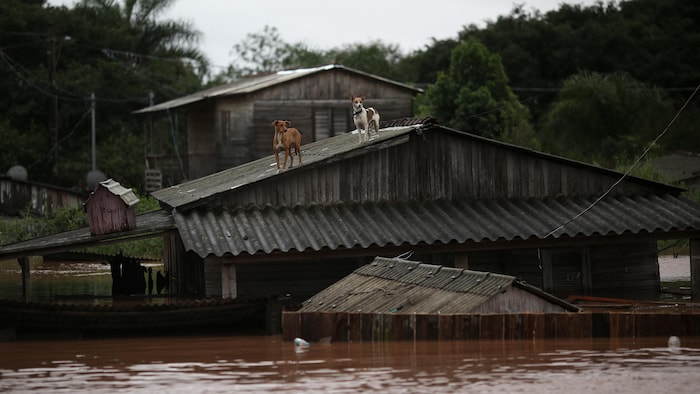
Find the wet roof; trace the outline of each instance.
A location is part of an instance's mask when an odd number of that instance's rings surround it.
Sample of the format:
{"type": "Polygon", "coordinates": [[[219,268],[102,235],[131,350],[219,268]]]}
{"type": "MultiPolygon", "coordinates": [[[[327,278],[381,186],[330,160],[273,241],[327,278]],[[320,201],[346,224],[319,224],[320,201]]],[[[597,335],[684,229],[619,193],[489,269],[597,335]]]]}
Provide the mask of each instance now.
{"type": "Polygon", "coordinates": [[[314,74],[327,71],[336,70],[342,70],[374,79],[418,93],[422,90],[406,84],[394,81],[337,64],[332,64],[319,67],[287,70],[266,74],[257,75],[241,78],[230,83],[218,86],[162,103],[135,111],[135,114],[161,111],[179,107],[212,98],[250,93],[314,74]]]}
{"type": "MultiPolygon", "coordinates": [[[[529,155],[541,157],[549,160],[563,162],[569,165],[585,168],[589,171],[607,173],[617,177],[621,173],[589,164],[532,150],[445,127],[437,124],[433,118],[403,118],[382,123],[381,133],[374,139],[361,145],[357,144],[357,135],[350,132],[302,145],[304,164],[278,173],[274,155],[270,155],[244,164],[156,191],[152,192],[152,196],[164,205],[181,210],[203,205],[218,196],[265,179],[276,176],[283,177],[294,176],[294,171],[316,165],[360,155],[373,150],[381,149],[407,142],[410,134],[414,133],[420,135],[424,133],[443,132],[458,135],[462,138],[476,140],[488,144],[497,145],[503,149],[523,151],[529,155]]],[[[630,176],[628,180],[652,185],[656,188],[670,192],[681,192],[681,188],[630,176]]]]}
{"type": "Polygon", "coordinates": [[[421,123],[413,125],[381,128],[381,132],[377,138],[361,146],[357,144],[357,135],[350,132],[302,145],[302,153],[304,160],[304,165],[291,168],[283,172],[278,172],[274,155],[272,155],[212,174],[150,193],[154,198],[171,207],[180,209],[186,206],[198,204],[223,193],[227,193],[241,187],[275,176],[291,176],[295,170],[328,160],[333,160],[347,154],[359,154],[366,150],[375,149],[376,145],[387,143],[392,140],[399,138],[396,143],[403,141],[402,137],[414,130],[418,130],[424,127],[421,123]]]}
{"type": "Polygon", "coordinates": [[[174,219],[171,214],[165,211],[156,211],[136,216],[136,228],[128,231],[92,236],[88,227],[37,238],[0,247],[0,261],[29,256],[40,256],[87,247],[97,246],[154,236],[162,236],[162,233],[176,230],[174,219]]]}
{"type": "Polygon", "coordinates": [[[508,291],[513,287],[517,287],[535,296],[569,311],[578,311],[578,308],[554,296],[517,280],[513,276],[426,264],[402,259],[377,257],[373,262],[357,269],[352,273],[304,302],[299,312],[352,312],[375,313],[469,313],[498,295],[508,291]]]}
{"type": "Polygon", "coordinates": [[[203,207],[198,209],[174,213],[177,226],[186,249],[193,251],[202,257],[213,255],[217,256],[296,251],[312,251],[410,245],[543,239],[600,235],[647,234],[693,231],[700,231],[700,206],[684,197],[665,194],[648,196],[609,195],[596,202],[594,197],[521,198],[469,200],[393,201],[358,203],[345,203],[288,207],[249,207],[230,211],[203,207]]]}

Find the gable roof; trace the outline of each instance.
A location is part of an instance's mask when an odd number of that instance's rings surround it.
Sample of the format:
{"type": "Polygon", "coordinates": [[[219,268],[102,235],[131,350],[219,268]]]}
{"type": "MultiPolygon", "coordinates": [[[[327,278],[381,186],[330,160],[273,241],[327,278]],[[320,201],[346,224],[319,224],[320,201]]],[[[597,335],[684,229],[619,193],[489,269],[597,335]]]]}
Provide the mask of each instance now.
{"type": "MultiPolygon", "coordinates": [[[[132,190],[131,188],[126,188],[118,182],[112,179],[108,179],[98,183],[98,188],[105,188],[108,192],[121,199],[124,204],[128,207],[130,207],[138,203],[140,200],[132,190]]],[[[86,203],[87,204],[91,203],[89,198],[86,203]]],[[[96,189],[90,196],[95,194],[96,189]]]]}
{"type": "MultiPolygon", "coordinates": [[[[357,135],[350,132],[303,145],[301,149],[305,164],[278,173],[274,155],[269,156],[212,174],[150,193],[164,205],[182,211],[199,206],[228,193],[234,193],[239,189],[273,177],[293,177],[295,171],[303,170],[361,155],[373,151],[404,143],[413,135],[421,136],[425,133],[448,133],[463,139],[476,141],[508,150],[520,151],[528,155],[585,169],[590,172],[606,174],[616,178],[622,177],[622,173],[585,163],[482,137],[435,124],[433,119],[424,117],[425,123],[416,124],[409,119],[391,122],[399,126],[381,128],[379,135],[374,140],[358,145],[357,135]]],[[[684,189],[632,176],[627,176],[628,181],[651,186],[661,193],[679,194],[684,189]]]]}
{"type": "MultiPolygon", "coordinates": [[[[502,294],[517,288],[525,291],[518,298],[527,295],[541,299],[559,311],[579,311],[579,308],[543,291],[518,280],[513,276],[426,264],[397,258],[388,258],[376,257],[373,262],[357,269],[352,273],[304,302],[299,312],[337,312],[390,313],[406,314],[415,313],[470,313],[502,294]]],[[[503,313],[499,308],[507,309],[507,305],[494,305],[486,308],[503,313]]],[[[529,312],[545,312],[541,310],[529,310],[529,312]]],[[[536,303],[527,303],[532,309],[536,303]]]]}
{"type": "Polygon", "coordinates": [[[166,110],[183,106],[208,99],[219,97],[252,93],[261,90],[280,84],[319,73],[335,70],[341,70],[366,77],[416,93],[422,92],[422,90],[409,85],[394,81],[337,64],[332,64],[319,67],[298,69],[279,71],[274,73],[255,75],[238,79],[230,83],[214,87],[172,100],[152,106],[141,109],[133,112],[135,114],[155,112],[166,110]]]}
{"type": "Polygon", "coordinates": [[[679,196],[680,188],[634,177],[628,180],[652,186],[657,192],[652,195],[609,195],[596,202],[596,196],[563,196],[536,198],[479,199],[471,198],[401,201],[339,202],[300,204],[292,206],[257,206],[235,207],[221,206],[217,201],[228,193],[236,193],[239,189],[273,177],[294,177],[294,171],[309,170],[405,142],[412,134],[448,133],[551,160],[618,177],[621,173],[446,128],[432,123],[417,124],[405,119],[397,124],[409,125],[384,128],[376,139],[358,146],[356,134],[347,133],[302,146],[305,164],[277,174],[273,155],[226,170],[151,193],[163,205],[171,208],[186,250],[193,251],[201,257],[299,251],[313,251],[392,246],[402,247],[423,244],[480,242],[637,234],[665,234],[676,232],[700,231],[700,205],[679,196]],[[590,206],[594,207],[581,215],[590,206]]]}

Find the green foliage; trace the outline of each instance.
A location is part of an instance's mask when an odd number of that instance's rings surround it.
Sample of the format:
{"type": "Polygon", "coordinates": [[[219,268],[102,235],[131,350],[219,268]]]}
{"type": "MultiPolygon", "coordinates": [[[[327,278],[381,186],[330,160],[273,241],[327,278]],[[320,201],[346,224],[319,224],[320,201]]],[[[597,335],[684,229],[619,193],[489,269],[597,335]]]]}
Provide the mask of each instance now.
{"type": "Polygon", "coordinates": [[[316,50],[303,43],[288,43],[282,39],[276,27],[265,26],[262,31],[248,34],[245,39],[233,46],[233,52],[237,54],[238,60],[230,66],[223,74],[216,77],[216,81],[222,81],[234,79],[250,74],[274,72],[286,69],[313,67],[328,64],[339,64],[377,75],[392,79],[402,80],[402,76],[398,71],[398,65],[403,56],[398,45],[386,44],[379,40],[369,43],[357,43],[327,50],[316,50]]]}
{"type": "Polygon", "coordinates": [[[549,152],[576,159],[589,161],[609,168],[613,167],[616,163],[641,154],[672,117],[670,106],[661,90],[635,80],[625,73],[616,73],[607,75],[595,73],[579,73],[567,79],[556,101],[546,115],[541,127],[543,148],[549,152]]]}
{"type": "MultiPolygon", "coordinates": [[[[565,4],[547,14],[515,4],[510,14],[489,21],[485,27],[467,26],[452,38],[434,41],[424,48],[405,55],[397,45],[377,41],[350,44],[330,49],[317,49],[305,43],[286,43],[275,27],[266,27],[233,47],[239,58],[226,72],[211,78],[208,61],[196,47],[200,34],[190,23],[164,19],[164,12],[176,0],[82,0],[71,8],[49,6],[42,0],[0,0],[0,168],[1,172],[18,163],[28,169],[30,180],[70,187],[83,183],[91,162],[90,92],[96,94],[97,167],[126,186],[140,188],[143,177],[144,154],[174,155],[175,145],[184,152],[183,123],[131,114],[149,103],[150,92],[154,102],[162,102],[200,90],[205,79],[211,84],[222,83],[249,73],[340,63],[365,72],[430,89],[417,103],[417,115],[432,115],[448,126],[610,167],[639,153],[669,119],[669,108],[679,109],[700,80],[700,30],[696,28],[700,15],[700,2],[692,0],[649,0],[603,1],[589,6],[565,4]],[[612,81],[615,75],[626,75],[638,85],[595,82],[595,74],[612,81]],[[647,90],[656,85],[659,100],[633,93],[635,89],[647,90]],[[168,130],[167,138],[154,137],[152,130],[168,130]],[[567,92],[557,93],[564,85],[567,92]],[[537,125],[537,134],[529,124],[537,125]]],[[[655,148],[659,153],[673,150],[700,151],[700,138],[696,138],[696,126],[700,121],[700,101],[695,99],[655,148]]],[[[175,167],[162,170],[165,178],[178,178],[175,167]]]]}
{"type": "Polygon", "coordinates": [[[143,177],[143,142],[137,138],[142,134],[142,119],[132,115],[132,111],[148,106],[151,91],[155,101],[167,100],[199,89],[208,64],[195,45],[198,33],[185,23],[158,19],[173,0],[84,0],[72,8],[44,6],[42,1],[7,0],[0,3],[0,92],[0,133],[5,141],[12,141],[0,147],[0,172],[15,164],[22,164],[28,170],[30,180],[66,187],[76,186],[85,179],[91,163],[91,92],[96,96],[95,124],[98,162],[98,169],[128,186],[140,185],[143,177]],[[117,153],[115,144],[122,148],[117,153]]]}
{"type": "Polygon", "coordinates": [[[457,129],[492,138],[507,138],[526,142],[532,141],[528,118],[528,112],[509,88],[508,81],[498,55],[490,53],[483,45],[474,39],[469,39],[464,41],[453,50],[448,71],[439,73],[436,83],[428,87],[421,101],[420,114],[436,116],[440,122],[457,129]]]}
{"type": "MultiPolygon", "coordinates": [[[[83,207],[77,208],[62,208],[55,210],[52,214],[40,217],[35,217],[29,214],[25,215],[21,218],[1,218],[0,223],[0,245],[5,245],[86,227],[88,226],[87,215],[83,207]]],[[[127,255],[145,257],[162,257],[163,242],[161,237],[146,239],[86,249],[87,252],[106,254],[116,254],[122,251],[127,255]]],[[[158,201],[149,196],[139,196],[139,202],[135,207],[137,215],[158,210],[159,206],[158,201]]]]}

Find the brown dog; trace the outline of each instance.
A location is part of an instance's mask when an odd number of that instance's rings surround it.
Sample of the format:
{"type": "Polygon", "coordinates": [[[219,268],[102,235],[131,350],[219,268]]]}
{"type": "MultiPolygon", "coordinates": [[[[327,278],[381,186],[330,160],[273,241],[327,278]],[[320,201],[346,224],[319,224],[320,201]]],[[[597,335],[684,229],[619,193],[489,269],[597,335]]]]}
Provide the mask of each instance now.
{"type": "Polygon", "coordinates": [[[273,143],[273,149],[275,156],[278,171],[287,169],[286,168],[288,156],[291,159],[290,164],[290,168],[293,167],[292,147],[294,150],[298,156],[299,165],[302,165],[302,158],[300,146],[301,144],[301,133],[298,129],[289,127],[291,126],[291,122],[286,120],[276,120],[272,122],[275,132],[273,143]],[[280,168],[279,152],[284,151],[284,161],[282,167],[280,168]]]}

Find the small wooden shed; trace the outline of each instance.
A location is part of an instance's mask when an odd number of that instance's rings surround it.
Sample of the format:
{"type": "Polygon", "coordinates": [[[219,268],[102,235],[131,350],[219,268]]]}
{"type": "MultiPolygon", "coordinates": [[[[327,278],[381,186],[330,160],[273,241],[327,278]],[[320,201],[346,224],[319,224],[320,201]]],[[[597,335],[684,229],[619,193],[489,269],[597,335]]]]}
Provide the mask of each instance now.
{"type": "Polygon", "coordinates": [[[442,266],[395,258],[376,257],[373,262],[357,269],[352,273],[305,301],[299,312],[341,312],[396,313],[406,314],[417,313],[480,313],[571,312],[578,311],[578,307],[513,277],[508,275],[442,266]]]}
{"type": "MultiPolygon", "coordinates": [[[[285,311],[282,316],[283,339],[288,340],[300,336],[315,341],[326,337],[334,341],[427,339],[448,338],[487,338],[491,332],[515,332],[519,335],[532,335],[536,331],[545,332],[545,323],[531,316],[560,315],[570,312],[579,312],[579,308],[511,276],[435,265],[395,258],[376,257],[373,262],[362,267],[305,301],[299,311],[285,311]],[[515,316],[521,323],[509,326],[506,316],[515,316]],[[482,316],[494,316],[498,318],[480,321],[482,316]]],[[[562,321],[563,326],[570,325],[562,321]]]]}
{"type": "Polygon", "coordinates": [[[92,235],[98,235],[133,230],[136,226],[136,222],[135,205],[139,202],[138,198],[130,188],[126,188],[112,179],[108,179],[99,183],[95,190],[90,196],[84,205],[87,212],[89,228],[92,235]]]}

